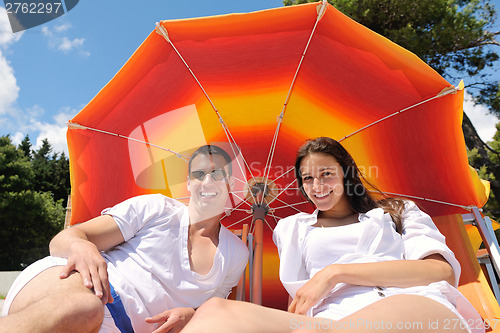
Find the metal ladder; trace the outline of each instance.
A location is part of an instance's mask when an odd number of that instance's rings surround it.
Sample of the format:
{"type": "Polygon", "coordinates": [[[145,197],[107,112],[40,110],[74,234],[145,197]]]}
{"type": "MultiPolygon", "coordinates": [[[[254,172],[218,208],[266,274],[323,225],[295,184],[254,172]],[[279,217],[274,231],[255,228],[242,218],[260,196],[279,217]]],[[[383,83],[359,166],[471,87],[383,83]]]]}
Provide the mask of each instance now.
{"type": "Polygon", "coordinates": [[[498,284],[497,276],[500,276],[500,247],[494,232],[491,219],[487,216],[483,217],[477,207],[473,207],[471,213],[461,215],[465,224],[470,224],[476,226],[480,234],[487,252],[487,254],[477,257],[479,263],[484,265],[487,271],[492,289],[496,299],[500,304],[500,290],[498,284]]]}

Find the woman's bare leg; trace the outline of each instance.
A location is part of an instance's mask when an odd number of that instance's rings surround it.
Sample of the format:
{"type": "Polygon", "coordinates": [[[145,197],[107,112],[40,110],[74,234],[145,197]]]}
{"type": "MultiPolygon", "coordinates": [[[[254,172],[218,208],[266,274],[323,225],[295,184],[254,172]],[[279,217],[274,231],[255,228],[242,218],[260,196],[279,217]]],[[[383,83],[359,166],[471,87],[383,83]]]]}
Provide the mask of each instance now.
{"type": "Polygon", "coordinates": [[[104,311],[104,306],[91,290],[84,286],[79,273],[74,272],[67,279],[60,279],[59,276],[62,266],[56,266],[43,271],[24,286],[14,299],[9,310],[9,315],[0,319],[0,332],[97,332],[102,322],[104,311]]]}
{"type": "Polygon", "coordinates": [[[454,325],[458,319],[454,313],[440,303],[426,297],[414,295],[399,295],[385,298],[337,322],[323,318],[313,318],[289,313],[284,311],[268,308],[245,302],[232,301],[214,298],[206,302],[197,310],[195,315],[184,329],[182,333],[215,332],[254,333],[323,332],[382,332],[386,331],[395,332],[430,332],[435,333],[447,331],[460,333],[467,332],[458,325],[454,325]],[[448,330],[444,327],[445,323],[449,323],[448,330]]]}
{"type": "Polygon", "coordinates": [[[182,333],[215,332],[227,332],[248,333],[252,332],[265,333],[282,333],[291,332],[295,326],[295,323],[307,321],[312,323],[316,322],[318,326],[322,319],[319,319],[294,314],[279,310],[269,308],[246,302],[227,300],[219,298],[212,298],[206,302],[198,309],[193,317],[182,331],[182,333]]]}
{"type": "Polygon", "coordinates": [[[385,298],[362,309],[338,321],[323,322],[321,329],[298,329],[293,331],[294,333],[303,332],[358,332],[415,332],[424,333],[428,332],[437,333],[448,332],[459,333],[468,332],[465,328],[461,326],[457,316],[450,310],[438,302],[423,296],[415,295],[398,295],[385,298]]]}

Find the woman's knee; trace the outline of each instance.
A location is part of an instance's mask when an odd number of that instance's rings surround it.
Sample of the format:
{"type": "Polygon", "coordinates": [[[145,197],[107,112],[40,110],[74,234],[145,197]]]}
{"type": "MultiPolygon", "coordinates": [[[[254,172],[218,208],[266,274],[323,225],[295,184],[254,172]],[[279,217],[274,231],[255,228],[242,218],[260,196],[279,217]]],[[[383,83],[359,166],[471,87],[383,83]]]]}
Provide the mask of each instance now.
{"type": "Polygon", "coordinates": [[[205,316],[211,316],[219,314],[227,313],[227,311],[231,308],[231,304],[236,302],[229,300],[217,297],[213,297],[201,305],[196,311],[196,317],[205,316]]]}

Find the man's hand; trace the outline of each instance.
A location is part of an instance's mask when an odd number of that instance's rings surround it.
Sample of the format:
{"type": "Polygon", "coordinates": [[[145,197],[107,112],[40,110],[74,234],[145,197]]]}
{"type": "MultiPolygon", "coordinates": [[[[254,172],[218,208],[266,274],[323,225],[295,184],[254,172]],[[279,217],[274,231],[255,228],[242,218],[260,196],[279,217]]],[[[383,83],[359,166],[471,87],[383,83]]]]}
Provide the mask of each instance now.
{"type": "Polygon", "coordinates": [[[101,301],[104,304],[113,302],[113,298],[111,295],[107,271],[107,264],[94,244],[85,240],[76,240],[71,246],[70,254],[66,266],[63,267],[59,276],[62,279],[67,278],[73,270],[79,273],[82,279],[83,284],[88,288],[93,289],[95,294],[101,301]]]}
{"type": "Polygon", "coordinates": [[[124,242],[123,236],[113,217],[109,215],[102,215],[88,221],[63,230],[56,235],[52,240],[49,245],[51,255],[68,259],[67,265],[61,270],[60,279],[68,278],[72,271],[78,272],[81,276],[83,284],[88,288],[94,290],[95,294],[104,304],[113,302],[110,290],[107,271],[107,265],[100,252],[108,250],[119,244],[124,242]]]}
{"type": "Polygon", "coordinates": [[[146,323],[162,323],[160,327],[152,333],[176,333],[180,332],[193,316],[196,311],[192,308],[179,308],[181,307],[169,310],[157,315],[150,318],[146,318],[146,323]]]}

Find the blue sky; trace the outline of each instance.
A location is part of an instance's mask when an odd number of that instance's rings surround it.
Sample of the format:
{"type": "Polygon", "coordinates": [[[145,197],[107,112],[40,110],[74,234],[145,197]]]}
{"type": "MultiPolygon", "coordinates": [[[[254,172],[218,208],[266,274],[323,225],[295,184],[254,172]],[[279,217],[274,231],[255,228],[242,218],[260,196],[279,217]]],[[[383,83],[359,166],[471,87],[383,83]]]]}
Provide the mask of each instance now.
{"type": "MultiPolygon", "coordinates": [[[[125,0],[83,0],[70,12],[52,21],[16,34],[12,33],[3,3],[0,9],[0,135],[9,134],[16,145],[28,134],[33,144],[38,148],[43,138],[47,138],[57,152],[67,151],[66,138],[66,121],[70,119],[89,102],[123,65],[136,49],[154,28],[156,22],[160,20],[184,18],[240,12],[246,12],[282,6],[282,0],[255,0],[249,1],[227,0],[192,0],[188,1],[160,0],[137,1],[125,0]]],[[[495,132],[494,125],[498,122],[497,118],[487,114],[486,108],[466,102],[465,109],[484,140],[490,140],[495,132]]],[[[500,10],[500,0],[494,0],[496,8],[500,10]]],[[[500,30],[499,23],[496,30],[500,30]]]]}

